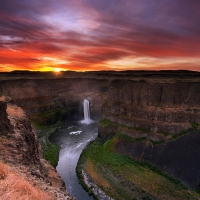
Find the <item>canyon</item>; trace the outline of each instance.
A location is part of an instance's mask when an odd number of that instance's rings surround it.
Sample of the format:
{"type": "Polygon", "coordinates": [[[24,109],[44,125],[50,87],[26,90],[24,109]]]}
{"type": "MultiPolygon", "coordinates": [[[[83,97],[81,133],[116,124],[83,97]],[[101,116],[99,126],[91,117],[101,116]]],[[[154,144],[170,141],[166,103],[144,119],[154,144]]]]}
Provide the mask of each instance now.
{"type": "MultiPolygon", "coordinates": [[[[183,183],[188,187],[194,190],[198,190],[200,185],[199,170],[198,170],[200,150],[198,145],[200,140],[199,128],[200,120],[200,73],[188,71],[132,71],[116,72],[112,71],[108,72],[77,72],[45,73],[24,71],[24,72],[17,71],[10,73],[0,73],[0,94],[5,100],[22,108],[26,113],[33,124],[40,124],[48,126],[55,124],[58,120],[63,121],[70,119],[79,119],[82,112],[82,104],[84,97],[90,101],[90,109],[92,118],[96,118],[100,119],[98,136],[102,141],[102,145],[116,137],[119,133],[128,137],[128,139],[117,139],[113,147],[113,151],[119,154],[128,156],[136,160],[152,165],[172,177],[183,183]]],[[[39,163],[39,152],[36,140],[33,136],[25,135],[22,140],[30,142],[33,141],[27,155],[27,159],[32,159],[36,164],[39,163]]],[[[4,121],[4,125],[0,125],[3,137],[13,129],[6,118],[6,114],[1,114],[2,121],[4,121]]],[[[2,103],[1,109],[5,109],[5,104],[2,103]]],[[[151,198],[156,197],[148,193],[151,198]]],[[[8,156],[11,160],[13,156],[8,156]]]]}

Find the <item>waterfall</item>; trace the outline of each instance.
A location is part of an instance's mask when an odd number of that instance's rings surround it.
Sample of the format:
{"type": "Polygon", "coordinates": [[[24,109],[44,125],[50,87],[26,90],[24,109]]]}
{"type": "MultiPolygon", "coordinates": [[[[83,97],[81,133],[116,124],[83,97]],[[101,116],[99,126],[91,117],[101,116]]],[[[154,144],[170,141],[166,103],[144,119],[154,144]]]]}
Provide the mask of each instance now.
{"type": "Polygon", "coordinates": [[[84,112],[84,120],[86,120],[90,119],[90,114],[89,105],[89,101],[86,99],[85,98],[83,102],[84,112]]]}
{"type": "Polygon", "coordinates": [[[90,119],[90,115],[89,102],[87,99],[84,99],[83,104],[84,118],[85,119],[80,122],[82,123],[89,124],[93,122],[94,121],[90,119]]]}

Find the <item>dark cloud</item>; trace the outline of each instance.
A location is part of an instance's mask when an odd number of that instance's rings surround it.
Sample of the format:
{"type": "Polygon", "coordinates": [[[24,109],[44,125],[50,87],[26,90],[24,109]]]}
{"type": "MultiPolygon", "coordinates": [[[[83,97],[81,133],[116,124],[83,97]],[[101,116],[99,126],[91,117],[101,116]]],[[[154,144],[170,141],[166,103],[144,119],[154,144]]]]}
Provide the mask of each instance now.
{"type": "Polygon", "coordinates": [[[27,1],[20,1],[14,0],[10,1],[2,0],[0,2],[1,3],[0,10],[0,31],[1,35],[4,35],[13,37],[32,38],[37,37],[46,36],[45,30],[46,30],[47,25],[38,19],[40,15],[36,11],[37,8],[32,5],[31,6],[31,0],[29,5],[27,1]]]}
{"type": "MultiPolygon", "coordinates": [[[[83,0],[79,1],[49,0],[40,1],[30,0],[0,0],[0,54],[5,56],[0,57],[0,64],[10,64],[18,66],[27,64],[32,70],[32,65],[44,62],[37,59],[43,56],[51,56],[61,60],[65,60],[71,63],[66,65],[60,65],[67,68],[86,69],[96,69],[100,67],[103,69],[109,68],[106,62],[122,59],[140,57],[150,57],[162,59],[168,57],[187,57],[190,59],[200,56],[200,14],[199,10],[200,4],[200,0],[165,0],[161,1],[157,0],[153,1],[143,0],[139,1],[133,0],[83,0]]],[[[192,68],[190,63],[188,68],[192,68]]],[[[164,67],[160,64],[160,68],[164,67]]],[[[198,67],[194,66],[195,70],[198,67]]]]}

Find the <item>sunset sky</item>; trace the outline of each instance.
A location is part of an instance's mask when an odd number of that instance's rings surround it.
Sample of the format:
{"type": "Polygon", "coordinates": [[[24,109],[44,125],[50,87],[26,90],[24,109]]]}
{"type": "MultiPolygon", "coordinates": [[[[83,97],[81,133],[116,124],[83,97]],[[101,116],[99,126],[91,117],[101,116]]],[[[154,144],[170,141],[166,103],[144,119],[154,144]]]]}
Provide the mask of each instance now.
{"type": "Polygon", "coordinates": [[[64,70],[88,71],[95,70],[149,70],[184,69],[200,71],[200,0],[0,0],[0,71],[27,70],[53,71],[57,68],[64,70]]]}

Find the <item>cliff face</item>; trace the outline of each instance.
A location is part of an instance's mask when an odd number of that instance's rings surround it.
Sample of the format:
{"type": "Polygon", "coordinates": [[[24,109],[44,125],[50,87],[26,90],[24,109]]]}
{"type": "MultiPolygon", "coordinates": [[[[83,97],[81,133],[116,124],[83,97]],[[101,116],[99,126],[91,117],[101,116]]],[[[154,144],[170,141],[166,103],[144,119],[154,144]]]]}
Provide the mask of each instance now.
{"type": "Polygon", "coordinates": [[[9,157],[14,159],[13,162],[15,162],[17,156],[17,160],[21,163],[27,164],[34,163],[32,164],[37,164],[40,162],[39,157],[40,153],[39,152],[39,144],[36,136],[32,129],[31,125],[24,111],[19,107],[13,104],[8,104],[7,107],[6,111],[8,115],[8,119],[10,120],[10,124],[11,124],[13,128],[13,132],[10,134],[8,134],[11,142],[10,145],[15,151],[15,156],[9,157]]]}
{"type": "Polygon", "coordinates": [[[109,86],[108,97],[102,107],[102,117],[99,128],[99,137],[107,140],[118,132],[127,135],[131,138],[128,142],[123,140],[116,142],[115,151],[130,156],[135,159],[144,161],[153,165],[184,183],[191,188],[198,188],[200,183],[198,166],[200,153],[199,144],[200,137],[198,130],[191,132],[191,130],[198,129],[200,123],[200,82],[174,81],[143,81],[121,80],[113,80],[109,86]]]}
{"type": "Polygon", "coordinates": [[[64,197],[60,199],[70,199],[64,187],[64,183],[54,169],[48,162],[41,158],[40,153],[40,147],[36,135],[33,131],[30,123],[24,111],[19,107],[13,104],[8,103],[4,102],[0,102],[0,150],[0,161],[8,164],[14,168],[19,172],[32,184],[34,183],[40,187],[40,189],[45,190],[45,189],[53,194],[52,199],[57,199],[57,195],[64,197]]]}
{"type": "Polygon", "coordinates": [[[115,80],[110,84],[109,88],[107,101],[103,104],[102,111],[102,118],[110,120],[119,124],[134,128],[141,129],[145,129],[150,132],[177,134],[178,133],[192,127],[192,124],[200,122],[200,83],[177,82],[171,83],[165,83],[157,82],[153,83],[149,82],[139,82],[127,80],[115,80]]]}
{"type": "MultiPolygon", "coordinates": [[[[137,76],[133,76],[129,78],[120,77],[120,74],[99,74],[103,77],[87,78],[79,78],[75,77],[61,78],[34,78],[28,77],[22,79],[6,80],[0,81],[0,94],[11,97],[14,102],[25,110],[28,115],[34,120],[44,124],[55,122],[55,120],[50,120],[45,112],[55,110],[55,118],[64,118],[71,117],[76,111],[81,113],[82,103],[84,98],[89,98],[91,107],[92,115],[100,111],[102,106],[102,117],[121,124],[135,128],[148,130],[152,132],[176,134],[191,127],[192,123],[199,123],[200,111],[200,83],[183,80],[176,81],[176,76],[172,81],[168,78],[162,77],[158,79],[158,77],[144,78],[137,80],[137,76]],[[113,79],[118,75],[118,80],[113,79]],[[107,101],[101,106],[106,98],[107,101]]],[[[129,75],[128,71],[125,75],[129,75]]]]}
{"type": "Polygon", "coordinates": [[[188,133],[180,138],[163,143],[154,145],[148,140],[138,141],[128,143],[120,141],[116,146],[116,151],[120,153],[128,155],[135,159],[144,161],[153,165],[172,176],[179,180],[191,188],[196,189],[199,187],[200,181],[200,173],[199,169],[200,161],[200,131],[196,130],[188,133]]]}
{"type": "Polygon", "coordinates": [[[7,116],[6,107],[7,109],[7,104],[5,102],[1,102],[0,100],[0,120],[1,118],[0,123],[0,127],[1,133],[0,131],[0,136],[5,135],[6,135],[10,132],[11,133],[13,132],[13,128],[7,116]]]}
{"type": "Polygon", "coordinates": [[[84,98],[90,98],[91,104],[91,110],[92,114],[97,113],[95,112],[100,111],[102,103],[102,97],[106,90],[105,85],[107,85],[108,80],[99,80],[83,78],[61,78],[57,79],[47,78],[36,79],[26,78],[27,79],[7,80],[0,81],[0,94],[11,97],[14,102],[25,110],[26,112],[33,120],[38,121],[44,124],[49,123],[47,117],[46,119],[40,115],[40,116],[36,115],[39,113],[55,110],[57,113],[55,114],[57,118],[65,112],[64,115],[65,120],[70,114],[71,116],[74,114],[73,109],[74,107],[75,112],[79,112],[79,108],[82,103],[84,98]]]}

